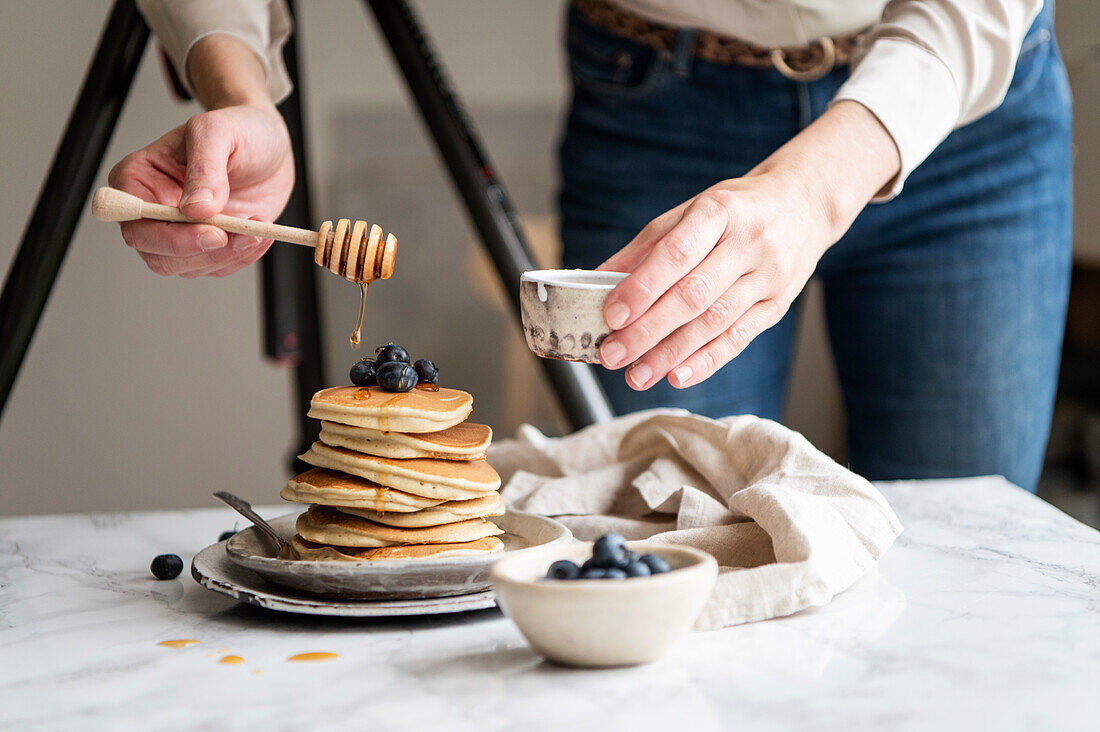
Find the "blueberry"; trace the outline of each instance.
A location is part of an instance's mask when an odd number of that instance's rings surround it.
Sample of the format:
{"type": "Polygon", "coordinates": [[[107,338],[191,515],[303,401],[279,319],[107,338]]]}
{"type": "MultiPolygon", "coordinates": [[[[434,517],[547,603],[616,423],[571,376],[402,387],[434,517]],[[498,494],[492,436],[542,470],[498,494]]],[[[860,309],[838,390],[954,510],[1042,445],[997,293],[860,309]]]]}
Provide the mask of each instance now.
{"type": "Polygon", "coordinates": [[[380,365],[376,376],[378,384],[382,389],[392,392],[408,392],[418,384],[417,372],[407,363],[391,361],[380,365]]]}
{"type": "Polygon", "coordinates": [[[438,369],[433,362],[427,359],[419,359],[413,365],[416,372],[420,383],[436,384],[438,377],[438,369]]]}
{"type": "Polygon", "coordinates": [[[582,579],[603,579],[607,578],[607,570],[596,567],[592,567],[582,573],[579,578],[582,579]]]}
{"type": "Polygon", "coordinates": [[[626,565],[637,562],[639,559],[639,555],[635,552],[628,549],[626,553],[625,561],[626,565]]]}
{"type": "Polygon", "coordinates": [[[231,530],[228,530],[219,535],[218,541],[224,541],[234,536],[236,532],[231,530]]]}
{"type": "Polygon", "coordinates": [[[604,570],[606,579],[622,580],[628,577],[627,573],[622,569],[616,567],[604,570]]]}
{"type": "Polygon", "coordinates": [[[178,555],[172,554],[164,554],[156,556],[150,566],[151,573],[159,580],[167,580],[174,579],[179,576],[183,569],[183,561],[178,555]]]}
{"type": "Polygon", "coordinates": [[[650,576],[652,573],[648,565],[640,561],[636,560],[628,564],[625,570],[626,577],[641,577],[650,576]]]}
{"type": "Polygon", "coordinates": [[[392,343],[379,347],[376,351],[377,363],[380,368],[383,363],[394,362],[409,364],[411,359],[407,350],[399,345],[392,343]]]}
{"type": "Polygon", "coordinates": [[[582,574],[591,569],[597,568],[594,558],[589,558],[579,566],[582,574]]]}
{"type": "Polygon", "coordinates": [[[597,539],[593,546],[593,551],[592,555],[596,566],[607,569],[614,567],[621,568],[627,565],[627,550],[624,537],[615,533],[608,533],[597,539]]]}
{"type": "Polygon", "coordinates": [[[356,387],[364,387],[371,386],[376,384],[376,373],[378,365],[374,359],[364,358],[357,362],[351,367],[349,375],[352,382],[356,387]]]}
{"type": "Polygon", "coordinates": [[[671,568],[667,561],[655,554],[644,554],[638,560],[649,568],[651,574],[658,574],[671,571],[671,568]]]}
{"type": "Polygon", "coordinates": [[[546,577],[550,579],[570,580],[579,578],[581,572],[580,567],[570,560],[559,560],[551,564],[547,572],[546,577]]]}

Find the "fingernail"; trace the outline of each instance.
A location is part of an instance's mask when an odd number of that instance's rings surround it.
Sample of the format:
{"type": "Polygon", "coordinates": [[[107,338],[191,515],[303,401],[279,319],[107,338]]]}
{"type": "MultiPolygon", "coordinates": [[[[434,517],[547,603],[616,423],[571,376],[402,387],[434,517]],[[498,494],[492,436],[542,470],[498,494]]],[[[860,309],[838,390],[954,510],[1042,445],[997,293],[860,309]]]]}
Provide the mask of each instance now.
{"type": "Polygon", "coordinates": [[[213,200],[213,193],[211,189],[201,188],[192,191],[181,200],[180,207],[188,206],[195,204],[208,202],[213,200]]]}
{"type": "Polygon", "coordinates": [[[690,379],[693,373],[691,368],[686,366],[680,366],[673,371],[673,375],[678,383],[682,385],[690,379]]]}
{"type": "Polygon", "coordinates": [[[219,249],[225,246],[225,240],[213,232],[206,231],[198,233],[197,241],[200,248],[204,253],[215,249],[219,249]]]}
{"type": "Polygon", "coordinates": [[[605,319],[609,327],[613,329],[617,329],[624,325],[629,316],[629,308],[620,302],[613,302],[605,309],[605,319]]]}
{"type": "Polygon", "coordinates": [[[652,372],[651,368],[644,364],[639,363],[632,367],[629,372],[629,376],[635,387],[642,388],[646,385],[652,376],[652,372]]]}
{"type": "Polygon", "coordinates": [[[625,349],[621,344],[616,341],[610,341],[604,343],[601,347],[601,355],[605,364],[611,368],[617,368],[623,361],[625,357],[625,349]]]}

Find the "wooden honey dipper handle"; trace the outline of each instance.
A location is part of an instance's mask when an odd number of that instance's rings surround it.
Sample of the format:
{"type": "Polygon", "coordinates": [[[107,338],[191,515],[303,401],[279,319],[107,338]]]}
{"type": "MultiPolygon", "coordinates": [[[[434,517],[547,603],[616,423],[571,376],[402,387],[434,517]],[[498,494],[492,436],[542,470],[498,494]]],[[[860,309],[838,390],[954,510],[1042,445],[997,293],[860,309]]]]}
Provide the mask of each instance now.
{"type": "Polygon", "coordinates": [[[393,272],[396,244],[396,238],[391,234],[382,239],[382,229],[376,225],[370,227],[363,221],[338,220],[334,230],[332,222],[325,222],[318,231],[246,219],[220,214],[204,219],[195,219],[187,216],[176,207],[147,202],[134,195],[109,187],[101,187],[95,191],[92,201],[92,214],[98,221],[119,222],[147,219],[169,222],[211,225],[228,232],[308,246],[314,249],[316,263],[352,281],[363,282],[389,278],[393,272]]]}
{"type": "Polygon", "coordinates": [[[262,222],[220,214],[204,219],[194,219],[187,216],[176,207],[147,202],[131,194],[109,187],[101,187],[95,191],[92,201],[92,213],[97,220],[108,222],[118,222],[147,219],[171,222],[211,225],[228,232],[315,247],[317,243],[318,232],[272,223],[262,222]]]}

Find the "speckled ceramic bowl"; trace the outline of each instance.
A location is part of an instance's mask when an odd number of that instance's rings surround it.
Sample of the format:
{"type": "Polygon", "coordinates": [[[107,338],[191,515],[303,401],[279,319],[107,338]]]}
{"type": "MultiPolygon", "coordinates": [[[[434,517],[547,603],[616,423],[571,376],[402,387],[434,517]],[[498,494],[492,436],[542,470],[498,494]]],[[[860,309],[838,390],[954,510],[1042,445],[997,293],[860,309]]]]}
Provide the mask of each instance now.
{"type": "Polygon", "coordinates": [[[610,333],[602,314],[603,306],[609,293],[627,275],[623,273],[582,270],[535,270],[522,274],[520,299],[522,320],[527,345],[536,354],[542,357],[599,364],[598,349],[604,338],[610,333]]]}
{"type": "MultiPolygon", "coordinates": [[[[565,526],[549,518],[510,509],[505,515],[493,520],[506,532],[500,537],[504,544],[504,553],[410,561],[392,560],[351,561],[290,560],[277,557],[272,543],[255,527],[245,528],[226,541],[225,553],[232,562],[251,570],[273,584],[300,594],[337,599],[391,600],[432,598],[462,595],[484,591],[489,588],[489,568],[494,562],[517,553],[522,554],[537,546],[562,545],[564,549],[573,538],[565,526]]],[[[295,533],[295,514],[274,519],[269,522],[288,541],[295,533]]]]}

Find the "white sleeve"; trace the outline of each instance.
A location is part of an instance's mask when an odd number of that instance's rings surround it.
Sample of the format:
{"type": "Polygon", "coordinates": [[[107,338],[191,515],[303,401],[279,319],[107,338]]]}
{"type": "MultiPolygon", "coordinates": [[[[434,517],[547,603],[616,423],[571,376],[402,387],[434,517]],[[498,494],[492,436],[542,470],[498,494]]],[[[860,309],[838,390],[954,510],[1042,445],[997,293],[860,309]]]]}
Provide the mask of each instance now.
{"type": "Polygon", "coordinates": [[[900,174],[875,200],[888,200],[899,193],[907,177],[956,127],[964,125],[995,109],[1002,102],[1013,77],[1023,39],[1042,6],[1044,0],[891,0],[884,9],[882,19],[866,34],[853,61],[853,72],[832,101],[853,100],[868,108],[891,134],[901,158],[900,174]]]}
{"type": "Polygon", "coordinates": [[[187,71],[187,58],[194,44],[206,36],[220,33],[236,37],[251,48],[264,66],[269,93],[276,104],[290,94],[292,86],[282,58],[282,48],[292,29],[290,14],[283,0],[136,0],[139,10],[167,53],[181,81],[190,93],[194,93],[187,71]]]}

